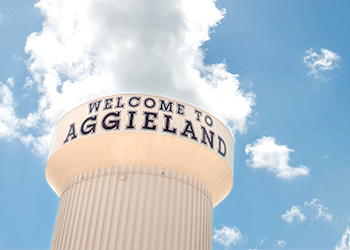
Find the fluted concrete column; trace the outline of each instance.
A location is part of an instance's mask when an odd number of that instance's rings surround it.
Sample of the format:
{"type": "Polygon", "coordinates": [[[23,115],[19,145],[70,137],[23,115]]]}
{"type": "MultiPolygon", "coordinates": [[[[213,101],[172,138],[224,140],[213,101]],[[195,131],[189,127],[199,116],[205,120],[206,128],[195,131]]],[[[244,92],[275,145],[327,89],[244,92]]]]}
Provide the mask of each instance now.
{"type": "Polygon", "coordinates": [[[213,206],[210,193],[204,185],[196,180],[184,174],[166,169],[143,166],[118,166],[89,171],[79,175],[67,183],[61,196],[60,204],[51,249],[135,249],[195,249],[202,250],[211,249],[212,223],[212,214],[213,206]]]}

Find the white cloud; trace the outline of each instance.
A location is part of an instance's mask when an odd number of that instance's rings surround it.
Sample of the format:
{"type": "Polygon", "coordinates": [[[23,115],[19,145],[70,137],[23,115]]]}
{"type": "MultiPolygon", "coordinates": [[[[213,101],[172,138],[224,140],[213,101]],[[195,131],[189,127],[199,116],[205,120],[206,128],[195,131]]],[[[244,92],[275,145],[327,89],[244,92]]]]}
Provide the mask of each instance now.
{"type": "Polygon", "coordinates": [[[314,217],[316,220],[321,219],[331,222],[332,220],[332,215],[328,213],[326,213],[327,209],[327,208],[320,204],[318,199],[316,198],[315,198],[309,203],[305,202],[305,206],[309,208],[309,210],[311,210],[314,215],[314,217]]]}
{"type": "Polygon", "coordinates": [[[15,54],[14,55],[12,60],[23,61],[24,61],[24,58],[15,54]]]}
{"type": "Polygon", "coordinates": [[[286,243],[284,240],[277,240],[275,247],[279,248],[280,249],[285,247],[286,243]]]}
{"type": "Polygon", "coordinates": [[[0,115],[1,113],[0,120],[0,138],[6,138],[10,140],[14,138],[18,138],[18,133],[16,130],[19,120],[16,116],[14,108],[15,104],[13,96],[13,94],[9,88],[10,87],[0,82],[0,115]]]}
{"type": "Polygon", "coordinates": [[[211,29],[218,25],[226,11],[217,9],[213,0],[91,0],[41,0],[35,5],[41,10],[44,20],[41,32],[31,34],[27,39],[25,50],[29,55],[28,68],[32,78],[26,80],[25,89],[30,86],[37,86],[40,96],[37,109],[32,112],[32,116],[37,117],[38,126],[43,127],[44,133],[39,135],[30,133],[24,134],[22,141],[32,141],[28,145],[33,145],[48,135],[56,122],[64,113],[82,103],[98,96],[127,92],[142,92],[163,95],[189,102],[211,111],[228,124],[234,134],[246,132],[248,119],[252,112],[255,98],[253,93],[243,91],[238,76],[227,71],[225,63],[204,65],[204,53],[200,46],[208,40],[211,29]]]}
{"type": "Polygon", "coordinates": [[[15,112],[15,108],[17,104],[14,100],[13,94],[10,88],[14,86],[15,83],[13,78],[8,78],[6,84],[0,83],[0,138],[6,138],[7,140],[18,139],[25,145],[31,147],[33,151],[41,155],[43,152],[47,152],[49,143],[51,139],[51,133],[46,133],[43,135],[35,137],[30,133],[26,135],[24,134],[28,128],[36,128],[41,117],[40,117],[38,113],[28,113],[26,118],[18,118],[15,112]]]}
{"type": "Polygon", "coordinates": [[[228,247],[232,245],[236,245],[242,242],[243,241],[243,237],[240,230],[236,227],[230,227],[224,226],[220,229],[215,229],[214,227],[214,233],[213,240],[219,244],[224,245],[222,246],[228,247]]]}
{"type": "Polygon", "coordinates": [[[347,228],[341,239],[338,243],[335,248],[335,250],[349,250],[350,248],[350,227],[347,227],[347,228]]]}
{"type": "Polygon", "coordinates": [[[8,78],[6,83],[11,87],[15,86],[14,85],[14,78],[12,77],[13,78],[8,78]]]}
{"type": "Polygon", "coordinates": [[[267,238],[266,236],[265,239],[264,237],[261,241],[258,237],[257,240],[257,241],[259,245],[263,245],[265,241],[267,238]]]}
{"type": "Polygon", "coordinates": [[[313,49],[310,49],[306,51],[306,55],[303,60],[306,65],[310,70],[308,74],[308,75],[313,74],[316,78],[320,78],[321,79],[326,80],[325,76],[321,75],[326,71],[332,71],[335,67],[339,67],[338,63],[341,59],[341,58],[338,54],[326,49],[321,48],[321,53],[320,55],[316,53],[313,49]]]}
{"type": "Polygon", "coordinates": [[[296,206],[292,206],[292,208],[285,213],[281,215],[281,218],[290,224],[294,222],[294,218],[298,223],[308,220],[312,221],[321,219],[328,222],[332,222],[333,221],[332,214],[328,213],[327,212],[328,208],[324,207],[319,201],[317,198],[313,198],[311,202],[305,202],[303,207],[296,206]]]}
{"type": "Polygon", "coordinates": [[[274,137],[263,137],[257,140],[253,145],[249,144],[246,146],[245,151],[246,154],[251,154],[250,159],[246,161],[246,164],[251,167],[257,169],[266,169],[276,174],[280,178],[287,180],[291,180],[299,176],[307,176],[310,170],[306,166],[292,167],[288,165],[290,158],[289,154],[294,151],[290,149],[285,145],[278,145],[274,137]]]}
{"type": "Polygon", "coordinates": [[[301,212],[301,210],[299,206],[292,206],[292,208],[291,209],[286,211],[286,213],[281,216],[283,220],[284,220],[290,224],[296,219],[298,223],[301,222],[305,221],[306,219],[305,215],[301,212]]]}

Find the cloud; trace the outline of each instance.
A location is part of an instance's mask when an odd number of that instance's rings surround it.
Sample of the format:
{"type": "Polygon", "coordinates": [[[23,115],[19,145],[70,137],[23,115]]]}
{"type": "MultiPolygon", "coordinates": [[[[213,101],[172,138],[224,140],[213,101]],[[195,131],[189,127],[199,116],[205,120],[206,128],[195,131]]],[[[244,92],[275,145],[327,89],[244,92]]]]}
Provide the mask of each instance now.
{"type": "Polygon", "coordinates": [[[284,248],[286,244],[287,243],[283,240],[277,240],[276,245],[273,245],[276,247],[280,249],[284,248]]]}
{"type": "Polygon", "coordinates": [[[301,166],[294,168],[288,165],[290,158],[289,154],[294,151],[290,149],[285,145],[280,145],[276,144],[275,138],[271,137],[263,137],[257,140],[253,145],[250,144],[246,145],[245,152],[247,155],[250,154],[250,159],[246,161],[246,164],[251,167],[257,169],[266,169],[271,172],[276,173],[277,177],[281,178],[285,180],[291,180],[299,176],[307,176],[310,170],[305,166],[301,166]]]}
{"type": "Polygon", "coordinates": [[[16,116],[14,108],[15,104],[16,105],[14,100],[13,95],[9,87],[11,87],[13,80],[8,79],[10,80],[7,80],[8,85],[6,85],[0,82],[0,115],[1,113],[0,120],[0,138],[5,138],[9,140],[13,139],[14,138],[18,138],[18,132],[16,131],[19,121],[19,120],[16,116]]]}
{"type": "Polygon", "coordinates": [[[24,58],[15,54],[14,55],[12,59],[12,60],[23,61],[24,61],[24,58]]]}
{"type": "Polygon", "coordinates": [[[350,248],[350,227],[347,227],[347,228],[341,239],[338,243],[335,248],[335,250],[349,250],[350,248]]]}
{"type": "Polygon", "coordinates": [[[240,230],[236,227],[230,227],[224,226],[220,229],[215,229],[214,227],[214,231],[213,240],[219,244],[224,246],[227,247],[231,246],[232,245],[236,245],[242,242],[243,241],[243,237],[240,230]]]}
{"type": "Polygon", "coordinates": [[[259,245],[263,245],[265,241],[267,238],[268,237],[266,237],[261,240],[260,240],[258,236],[257,241],[259,245]]]}
{"type": "Polygon", "coordinates": [[[333,220],[332,217],[332,215],[328,213],[326,213],[327,209],[328,208],[322,207],[324,206],[320,204],[318,199],[316,198],[315,198],[309,203],[305,202],[305,206],[311,210],[314,215],[314,217],[316,220],[321,219],[330,222],[333,220]]]}
{"type": "Polygon", "coordinates": [[[301,222],[305,221],[306,219],[305,215],[301,212],[301,210],[299,206],[292,206],[292,208],[291,209],[286,211],[286,213],[281,216],[283,220],[284,220],[290,224],[296,219],[298,223],[301,222]]]}
{"type": "Polygon", "coordinates": [[[309,219],[310,221],[322,219],[323,221],[332,222],[333,220],[332,214],[328,213],[327,212],[328,208],[324,207],[317,198],[313,198],[311,202],[305,202],[303,207],[296,206],[292,206],[292,208],[285,213],[281,215],[281,218],[290,224],[295,220],[299,223],[305,221],[309,219]]]}
{"type": "Polygon", "coordinates": [[[30,76],[26,81],[24,89],[35,86],[40,94],[37,108],[31,112],[36,119],[36,124],[43,130],[33,132],[29,130],[22,135],[23,141],[45,154],[48,143],[47,136],[52,132],[52,128],[58,119],[71,109],[91,99],[99,96],[129,92],[139,92],[164,95],[197,105],[215,114],[226,123],[234,134],[246,132],[248,121],[255,103],[255,93],[244,91],[238,75],[228,72],[224,62],[208,65],[204,64],[204,53],[201,47],[209,38],[210,33],[225,15],[225,10],[216,8],[214,0],[127,0],[118,1],[110,0],[39,0],[36,5],[44,17],[42,30],[37,33],[32,33],[27,39],[25,50],[29,55],[27,66],[30,76]]]}
{"type": "Polygon", "coordinates": [[[14,78],[8,78],[6,83],[11,87],[15,86],[14,85],[14,78]]]}
{"type": "Polygon", "coordinates": [[[18,118],[15,112],[15,108],[17,104],[14,99],[13,94],[10,88],[14,86],[15,83],[13,77],[6,80],[6,84],[0,83],[0,138],[4,138],[9,141],[13,139],[18,139],[25,145],[32,147],[33,151],[38,153],[47,151],[47,147],[51,139],[50,132],[46,135],[36,138],[31,134],[24,135],[23,133],[27,131],[28,128],[37,128],[38,122],[40,118],[37,113],[28,113],[26,117],[22,118],[18,118]]]}
{"type": "Polygon", "coordinates": [[[306,65],[310,70],[308,74],[308,75],[312,74],[317,78],[324,80],[328,80],[322,74],[326,71],[331,71],[335,68],[339,66],[337,62],[341,61],[341,57],[338,54],[326,49],[321,48],[321,55],[317,54],[312,48],[306,51],[306,55],[303,60],[306,65]]]}

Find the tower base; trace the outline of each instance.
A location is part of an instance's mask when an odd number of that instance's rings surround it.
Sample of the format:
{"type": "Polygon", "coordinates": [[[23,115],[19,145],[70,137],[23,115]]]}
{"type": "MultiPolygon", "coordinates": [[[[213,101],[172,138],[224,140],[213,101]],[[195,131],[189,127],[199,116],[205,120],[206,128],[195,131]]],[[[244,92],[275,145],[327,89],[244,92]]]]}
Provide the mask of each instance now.
{"type": "Polygon", "coordinates": [[[200,250],[211,249],[212,245],[212,221],[213,203],[211,195],[207,188],[200,182],[182,173],[161,168],[142,166],[117,166],[89,171],[77,176],[67,183],[61,196],[59,208],[52,242],[51,249],[121,249],[125,250],[132,249],[196,249],[200,250]]]}

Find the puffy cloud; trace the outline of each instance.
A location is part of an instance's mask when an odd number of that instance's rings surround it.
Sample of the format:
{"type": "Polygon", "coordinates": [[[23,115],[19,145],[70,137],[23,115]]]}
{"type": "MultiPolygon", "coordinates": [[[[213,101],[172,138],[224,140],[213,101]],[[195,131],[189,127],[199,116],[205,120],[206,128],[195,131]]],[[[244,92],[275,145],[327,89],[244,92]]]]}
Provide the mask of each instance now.
{"type": "Polygon", "coordinates": [[[76,106],[98,96],[129,92],[139,92],[163,95],[189,102],[211,111],[224,121],[231,129],[233,133],[242,133],[246,131],[249,117],[255,104],[255,97],[253,93],[243,91],[238,76],[227,71],[225,63],[208,65],[204,64],[204,53],[201,47],[205,41],[209,40],[210,31],[218,24],[225,14],[225,10],[217,9],[214,0],[41,0],[36,3],[44,18],[42,30],[37,33],[32,33],[27,39],[25,50],[30,56],[27,67],[32,76],[26,80],[25,88],[36,86],[40,95],[37,110],[32,112],[31,117],[36,117],[36,126],[40,126],[45,132],[24,134],[22,140],[29,145],[36,145],[37,149],[43,148],[47,137],[58,119],[65,113],[76,106]]]}
{"type": "Polygon", "coordinates": [[[332,214],[328,213],[327,212],[328,208],[324,207],[319,201],[317,198],[313,198],[311,202],[305,202],[303,207],[296,206],[292,206],[292,208],[285,213],[281,215],[281,218],[290,224],[294,221],[294,218],[298,223],[301,222],[305,221],[308,219],[311,221],[321,219],[328,222],[332,222],[333,218],[332,219],[332,214]]]}
{"type": "Polygon", "coordinates": [[[290,149],[285,145],[278,145],[274,137],[263,137],[257,140],[253,145],[250,144],[246,145],[245,152],[246,154],[250,154],[250,159],[246,161],[246,164],[251,167],[257,169],[266,169],[276,174],[280,178],[287,180],[291,180],[299,176],[307,176],[310,170],[306,166],[292,167],[288,165],[290,158],[289,154],[294,151],[290,149]]]}
{"type": "Polygon", "coordinates": [[[338,243],[335,248],[335,250],[349,250],[350,248],[350,227],[347,227],[347,228],[341,239],[338,243]]]}
{"type": "Polygon", "coordinates": [[[325,76],[321,75],[326,71],[332,71],[335,67],[339,67],[338,63],[341,59],[341,58],[338,54],[326,49],[321,48],[321,54],[317,54],[313,49],[310,49],[306,51],[306,55],[303,60],[306,65],[310,70],[308,74],[308,75],[313,74],[317,78],[319,78],[323,80],[326,80],[325,76]]]}
{"type": "Polygon", "coordinates": [[[30,134],[25,135],[28,128],[34,129],[38,127],[40,117],[38,113],[30,113],[24,118],[18,118],[15,112],[15,108],[17,104],[14,100],[13,94],[10,88],[14,86],[14,78],[8,78],[6,84],[0,83],[0,114],[1,112],[0,121],[0,138],[6,138],[7,140],[18,139],[25,145],[32,147],[32,150],[40,154],[47,151],[49,143],[51,139],[50,131],[44,135],[36,137],[29,133],[30,134]]]}
{"type": "Polygon", "coordinates": [[[220,229],[215,229],[214,227],[214,231],[213,240],[219,244],[224,245],[222,246],[228,247],[232,245],[236,245],[242,242],[243,241],[243,237],[240,230],[236,227],[230,227],[224,226],[220,229]]]}
{"type": "Polygon", "coordinates": [[[307,219],[306,218],[305,216],[301,211],[301,210],[299,206],[292,206],[292,208],[291,209],[286,211],[286,213],[281,216],[283,220],[284,220],[290,224],[296,219],[298,223],[303,221],[307,219]]]}

